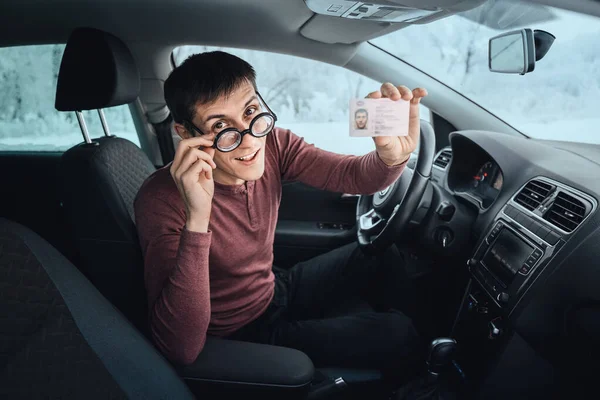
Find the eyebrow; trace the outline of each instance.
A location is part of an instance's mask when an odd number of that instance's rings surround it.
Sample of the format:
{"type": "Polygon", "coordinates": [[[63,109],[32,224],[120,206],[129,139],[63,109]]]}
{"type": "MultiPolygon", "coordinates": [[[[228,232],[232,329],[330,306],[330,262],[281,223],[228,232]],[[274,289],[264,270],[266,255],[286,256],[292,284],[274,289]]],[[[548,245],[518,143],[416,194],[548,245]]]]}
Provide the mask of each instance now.
{"type": "MultiPolygon", "coordinates": [[[[219,119],[224,118],[227,116],[223,114],[212,114],[214,115],[210,115],[206,118],[204,123],[206,124],[213,119],[219,119]]],[[[245,104],[243,108],[245,109],[247,107],[254,101],[257,100],[257,96],[255,95],[253,95],[245,104]]]]}

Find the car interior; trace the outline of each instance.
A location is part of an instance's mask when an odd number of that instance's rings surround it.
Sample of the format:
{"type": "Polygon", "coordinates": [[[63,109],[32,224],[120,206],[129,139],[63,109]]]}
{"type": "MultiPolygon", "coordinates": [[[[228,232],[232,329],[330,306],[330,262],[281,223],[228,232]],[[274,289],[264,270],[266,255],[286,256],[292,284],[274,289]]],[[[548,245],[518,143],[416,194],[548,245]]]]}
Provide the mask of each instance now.
{"type": "MultiPolygon", "coordinates": [[[[0,339],[0,398],[240,398],[307,399],[364,398],[387,399],[532,399],[593,397],[600,345],[599,245],[600,149],[599,140],[559,139],[535,137],[409,61],[377,41],[415,27],[427,30],[458,14],[496,5],[510,10],[491,21],[503,29],[485,39],[484,53],[488,80],[482,92],[498,90],[493,80],[505,73],[520,79],[540,73],[561,38],[536,27],[538,6],[585,16],[595,23],[600,15],[600,3],[593,0],[539,0],[523,2],[504,0],[377,0],[368,3],[345,0],[205,0],[39,1],[25,0],[0,3],[0,50],[23,48],[23,61],[30,46],[64,45],[51,55],[60,68],[54,74],[39,68],[49,85],[27,88],[28,80],[19,78],[18,88],[50,101],[58,118],[69,119],[78,130],[77,142],[53,150],[8,146],[16,140],[9,122],[20,118],[25,134],[39,129],[32,123],[42,112],[16,117],[22,93],[3,88],[20,70],[0,55],[0,142],[0,339]],[[391,383],[378,371],[315,364],[301,350],[209,337],[198,358],[190,365],[173,365],[154,347],[148,330],[142,256],[135,225],[133,201],[145,178],[172,161],[176,146],[172,118],[164,100],[163,83],[177,64],[176,48],[187,45],[241,49],[293,56],[341,68],[379,83],[389,82],[428,89],[419,145],[400,178],[386,190],[370,195],[325,192],[297,182],[284,182],[273,251],[276,265],[281,269],[355,241],[371,255],[395,245],[416,288],[418,304],[415,322],[430,348],[419,364],[391,383]],[[123,107],[133,122],[127,134],[110,132],[114,107],[123,107]],[[533,18],[512,28],[505,18],[525,18],[528,14],[511,13],[511,3],[534,8],[533,18]],[[495,58],[514,42],[519,46],[510,56],[495,58]],[[101,125],[101,132],[91,129],[92,120],[101,125]]],[[[598,75],[580,76],[586,86],[600,87],[598,75]]],[[[61,137],[49,124],[37,136],[61,137]]],[[[590,54],[600,54],[597,42],[589,42],[590,54]]],[[[453,55],[440,45],[441,58],[453,55]]],[[[595,138],[599,125],[588,126],[595,138]]],[[[363,87],[360,96],[378,88],[363,87]]],[[[517,93],[504,102],[519,101],[517,93]]]]}

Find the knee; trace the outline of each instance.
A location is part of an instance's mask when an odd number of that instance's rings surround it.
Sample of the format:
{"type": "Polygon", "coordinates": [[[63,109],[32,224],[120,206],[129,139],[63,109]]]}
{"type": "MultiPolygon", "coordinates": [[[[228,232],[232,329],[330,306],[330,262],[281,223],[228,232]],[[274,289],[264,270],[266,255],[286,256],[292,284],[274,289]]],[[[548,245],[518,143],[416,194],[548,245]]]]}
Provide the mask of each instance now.
{"type": "Polygon", "coordinates": [[[397,357],[419,357],[423,350],[424,346],[423,340],[417,331],[411,319],[404,314],[396,311],[387,312],[388,315],[385,322],[386,327],[385,328],[390,337],[389,339],[391,342],[390,351],[394,353],[397,357]]]}

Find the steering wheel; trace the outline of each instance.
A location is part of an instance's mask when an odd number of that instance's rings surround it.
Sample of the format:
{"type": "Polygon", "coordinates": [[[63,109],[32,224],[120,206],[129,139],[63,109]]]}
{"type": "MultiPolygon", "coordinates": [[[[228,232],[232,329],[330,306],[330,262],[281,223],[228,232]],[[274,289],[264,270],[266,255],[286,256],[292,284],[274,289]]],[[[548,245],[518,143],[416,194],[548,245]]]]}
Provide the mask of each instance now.
{"type": "Polygon", "coordinates": [[[359,245],[363,250],[369,253],[378,253],[385,250],[404,232],[420,203],[430,178],[435,154],[435,136],[433,128],[428,122],[420,120],[420,146],[417,160],[414,170],[405,168],[399,179],[387,188],[372,195],[361,195],[358,200],[356,216],[357,222],[357,237],[359,245]]]}

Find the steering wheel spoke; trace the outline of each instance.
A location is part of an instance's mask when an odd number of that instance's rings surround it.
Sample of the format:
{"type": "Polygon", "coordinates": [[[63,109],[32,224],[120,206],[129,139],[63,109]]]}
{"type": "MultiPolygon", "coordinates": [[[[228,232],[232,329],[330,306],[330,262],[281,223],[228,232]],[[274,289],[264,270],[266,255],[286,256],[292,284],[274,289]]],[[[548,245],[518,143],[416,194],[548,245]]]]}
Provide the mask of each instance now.
{"type": "Polygon", "coordinates": [[[385,226],[386,222],[385,218],[379,215],[375,209],[371,209],[363,214],[358,218],[359,225],[359,229],[362,233],[370,235],[379,231],[385,226]]]}

